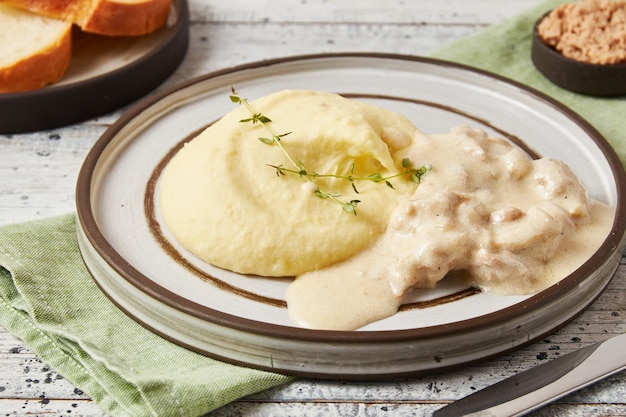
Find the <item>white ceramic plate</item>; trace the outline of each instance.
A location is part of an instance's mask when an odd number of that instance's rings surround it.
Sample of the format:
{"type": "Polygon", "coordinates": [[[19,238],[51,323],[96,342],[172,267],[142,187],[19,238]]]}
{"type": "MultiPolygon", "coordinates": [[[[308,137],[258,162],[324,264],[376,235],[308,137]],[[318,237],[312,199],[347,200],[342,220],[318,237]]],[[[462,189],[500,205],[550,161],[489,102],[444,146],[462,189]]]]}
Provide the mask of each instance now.
{"type": "Polygon", "coordinates": [[[216,72],[181,85],[132,108],[96,142],[80,173],[77,188],[80,246],[85,262],[98,284],[111,299],[137,321],[174,342],[204,354],[235,363],[291,374],[330,378],[379,378],[412,375],[458,366],[505,352],[548,334],[581,312],[603,291],[617,267],[624,244],[626,210],[621,199],[626,182],[621,163],[606,141],[585,121],[547,97],[499,77],[446,62],[414,57],[390,55],[340,54],[295,57],[261,62],[216,72]],[[502,297],[467,290],[451,281],[434,290],[416,292],[412,303],[394,316],[353,332],[306,330],[290,324],[283,296],[289,281],[243,276],[215,268],[197,259],[174,242],[161,222],[158,205],[158,186],[161,170],[180,144],[233,108],[228,96],[232,85],[249,100],[286,88],[320,90],[340,93],[403,113],[426,133],[445,132],[454,125],[467,124],[524,144],[541,155],[557,157],[568,163],[585,184],[593,197],[617,207],[616,223],[603,245],[582,267],[555,286],[528,297],[502,297]]]}

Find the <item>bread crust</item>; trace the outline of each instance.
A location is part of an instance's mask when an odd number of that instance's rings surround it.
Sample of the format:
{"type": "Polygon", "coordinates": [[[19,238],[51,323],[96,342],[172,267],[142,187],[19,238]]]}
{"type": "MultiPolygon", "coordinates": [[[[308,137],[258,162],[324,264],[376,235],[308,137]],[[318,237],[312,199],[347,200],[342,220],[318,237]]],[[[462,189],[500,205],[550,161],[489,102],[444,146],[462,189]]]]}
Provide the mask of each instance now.
{"type": "Polygon", "coordinates": [[[96,33],[117,36],[135,36],[150,33],[165,25],[170,11],[171,4],[171,0],[149,0],[133,3],[119,3],[115,1],[105,0],[97,2],[96,8],[94,9],[89,18],[85,20],[81,27],[86,32],[96,33]]]}
{"type": "Polygon", "coordinates": [[[23,92],[38,89],[58,81],[64,76],[70,64],[71,56],[71,37],[72,27],[69,23],[66,29],[57,40],[44,49],[35,54],[0,69],[0,93],[6,93],[23,92]]]}
{"type": "MultiPolygon", "coordinates": [[[[57,18],[62,18],[65,16],[73,16],[81,13],[81,7],[85,10],[89,10],[91,1],[61,0],[0,0],[0,2],[10,4],[35,13],[57,18]]],[[[66,20],[73,20],[71,19],[63,19],[66,20]]]]}
{"type": "Polygon", "coordinates": [[[114,0],[0,0],[1,2],[9,4],[40,14],[73,22],[86,32],[103,35],[114,36],[137,36],[150,33],[165,25],[170,11],[172,0],[140,0],[121,2],[114,0]]]}

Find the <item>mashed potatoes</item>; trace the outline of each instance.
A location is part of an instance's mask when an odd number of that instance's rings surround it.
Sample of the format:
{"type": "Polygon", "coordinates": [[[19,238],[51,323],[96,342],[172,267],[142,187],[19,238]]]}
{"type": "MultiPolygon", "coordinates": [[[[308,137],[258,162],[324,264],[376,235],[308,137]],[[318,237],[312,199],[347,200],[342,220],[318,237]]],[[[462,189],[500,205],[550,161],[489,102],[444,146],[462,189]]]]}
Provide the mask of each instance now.
{"type": "Polygon", "coordinates": [[[277,176],[276,170],[266,164],[290,166],[279,147],[264,144],[257,138],[270,136],[268,127],[277,135],[292,132],[281,141],[291,156],[305,162],[308,171],[348,175],[354,164],[354,176],[365,176],[375,173],[386,175],[401,170],[401,160],[396,157],[394,148],[408,144],[417,130],[405,117],[395,113],[333,94],[307,91],[282,91],[251,102],[254,111],[273,119],[269,126],[239,122],[250,117],[250,112],[243,106],[236,108],[187,144],[171,161],[165,171],[160,186],[162,214],[167,226],[179,243],[202,259],[216,266],[242,273],[269,276],[290,276],[321,268],[354,255],[372,243],[384,230],[391,212],[402,196],[414,189],[414,184],[407,178],[393,179],[394,190],[382,184],[369,182],[358,185],[358,196],[347,181],[332,179],[317,179],[320,189],[342,193],[342,200],[361,199],[356,216],[344,212],[339,205],[315,196],[312,189],[302,185],[306,183],[296,175],[277,176]]]}

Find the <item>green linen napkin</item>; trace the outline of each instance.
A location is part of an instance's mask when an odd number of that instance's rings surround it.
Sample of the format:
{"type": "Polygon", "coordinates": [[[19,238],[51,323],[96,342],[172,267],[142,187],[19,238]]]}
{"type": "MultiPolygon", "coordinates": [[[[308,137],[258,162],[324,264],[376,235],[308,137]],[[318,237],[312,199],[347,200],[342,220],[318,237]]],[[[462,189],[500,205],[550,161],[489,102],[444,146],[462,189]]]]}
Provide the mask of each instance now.
{"type": "MultiPolygon", "coordinates": [[[[188,351],[160,338],[140,326],[117,309],[98,289],[83,266],[76,243],[74,214],[0,228],[0,325],[17,336],[45,362],[93,398],[104,411],[113,416],[198,416],[243,396],[289,381],[290,377],[229,365],[188,351]]],[[[623,133],[626,127],[626,101],[622,99],[603,99],[587,97],[568,92],[552,84],[536,71],[530,59],[531,29],[537,17],[563,1],[549,0],[512,19],[486,29],[478,34],[452,43],[432,56],[474,66],[518,80],[550,95],[581,114],[603,134],[615,148],[622,160],[626,162],[626,146],[623,133]]]]}
{"type": "Polygon", "coordinates": [[[607,140],[615,150],[622,162],[626,166],[626,98],[596,98],[573,93],[554,85],[535,69],[531,59],[532,29],[536,20],[549,10],[565,2],[561,0],[547,0],[511,19],[488,28],[476,34],[451,43],[434,53],[433,57],[458,62],[505,76],[534,88],[554,98],[578,113],[596,128],[607,140]]]}
{"type": "Polygon", "coordinates": [[[192,352],[167,341],[140,326],[115,307],[98,288],[83,265],[76,241],[75,214],[69,214],[64,216],[0,227],[0,325],[18,337],[46,363],[93,398],[104,411],[113,416],[199,416],[243,396],[269,388],[288,381],[289,377],[227,364],[192,352]]]}

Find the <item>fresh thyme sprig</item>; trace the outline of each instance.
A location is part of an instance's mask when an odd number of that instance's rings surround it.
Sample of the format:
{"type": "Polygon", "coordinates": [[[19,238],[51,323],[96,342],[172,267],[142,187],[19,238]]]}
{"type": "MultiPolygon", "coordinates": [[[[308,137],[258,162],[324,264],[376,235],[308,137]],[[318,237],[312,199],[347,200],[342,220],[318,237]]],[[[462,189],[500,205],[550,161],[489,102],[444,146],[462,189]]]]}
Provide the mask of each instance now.
{"type": "Polygon", "coordinates": [[[277,173],[284,175],[288,173],[296,174],[312,180],[318,178],[330,177],[345,180],[350,182],[355,193],[360,193],[356,188],[355,182],[361,181],[384,182],[390,189],[395,189],[390,180],[402,176],[409,175],[414,184],[418,185],[421,181],[421,177],[429,171],[430,167],[424,166],[417,169],[411,167],[411,163],[409,158],[403,158],[402,163],[404,171],[387,176],[383,176],[379,173],[375,173],[364,177],[354,176],[354,164],[351,164],[350,175],[330,174],[322,174],[315,172],[308,172],[302,164],[298,170],[287,168],[282,165],[267,165],[277,170],[277,173]]]}
{"type": "Polygon", "coordinates": [[[416,186],[420,184],[422,176],[430,170],[429,166],[425,165],[418,168],[412,168],[410,158],[403,158],[402,165],[404,171],[387,176],[376,173],[364,177],[354,176],[354,164],[350,165],[350,175],[330,174],[321,174],[314,171],[308,171],[304,163],[299,159],[291,156],[282,144],[282,139],[292,133],[290,132],[279,134],[275,133],[269,125],[272,121],[268,116],[255,112],[247,99],[241,97],[232,86],[230,98],[231,102],[245,106],[250,114],[248,118],[241,119],[240,123],[262,124],[271,136],[257,138],[265,144],[278,146],[293,168],[289,168],[282,165],[268,165],[276,170],[278,176],[289,174],[297,175],[314,185],[315,195],[323,199],[328,199],[341,205],[344,211],[356,215],[356,207],[362,201],[355,199],[346,202],[340,199],[342,193],[324,191],[313,181],[318,178],[334,178],[349,181],[355,193],[360,194],[355,183],[360,181],[383,182],[390,188],[394,189],[390,179],[408,175],[416,186]]]}

